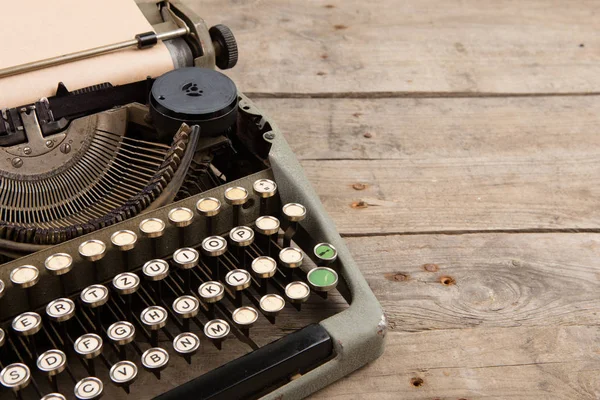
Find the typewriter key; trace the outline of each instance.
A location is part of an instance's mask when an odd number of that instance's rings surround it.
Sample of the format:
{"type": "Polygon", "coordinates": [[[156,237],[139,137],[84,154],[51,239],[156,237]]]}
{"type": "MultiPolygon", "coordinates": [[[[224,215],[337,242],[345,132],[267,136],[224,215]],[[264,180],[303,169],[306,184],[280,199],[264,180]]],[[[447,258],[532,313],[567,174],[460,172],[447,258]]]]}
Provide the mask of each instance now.
{"type": "Polygon", "coordinates": [[[154,239],[163,236],[165,228],[165,223],[161,219],[155,218],[144,219],[139,225],[139,229],[145,237],[154,239]]]}
{"type": "Polygon", "coordinates": [[[224,298],[225,289],[223,284],[217,281],[209,281],[204,283],[199,287],[198,292],[203,302],[207,304],[208,308],[208,315],[210,319],[214,319],[214,304],[224,298]]]}
{"type": "Polygon", "coordinates": [[[185,293],[191,294],[191,286],[192,278],[191,269],[198,265],[199,257],[199,253],[195,249],[191,248],[183,248],[175,251],[173,255],[173,260],[178,268],[183,270],[187,270],[185,275],[184,280],[185,293]]]}
{"type": "Polygon", "coordinates": [[[138,368],[134,363],[130,361],[123,360],[116,363],[110,368],[109,375],[112,382],[116,385],[124,388],[125,392],[129,394],[130,392],[129,387],[135,380],[138,374],[138,368]]]}
{"type": "Polygon", "coordinates": [[[334,262],[337,258],[337,252],[336,248],[332,245],[328,243],[318,243],[314,248],[314,253],[318,261],[317,262],[318,266],[325,266],[330,264],[334,262]]]}
{"type": "Polygon", "coordinates": [[[169,264],[165,261],[161,259],[156,259],[146,262],[142,269],[145,278],[151,281],[158,281],[162,280],[168,276],[169,270],[169,264]]]}
{"type": "Polygon", "coordinates": [[[59,393],[51,393],[43,396],[40,400],[66,400],[66,397],[63,395],[59,393]]]}
{"type": "Polygon", "coordinates": [[[95,400],[101,398],[103,393],[103,384],[101,380],[95,377],[86,377],[81,380],[75,385],[74,392],[75,397],[80,400],[95,400]]]}
{"type": "Polygon", "coordinates": [[[40,315],[34,312],[26,312],[14,318],[12,322],[12,327],[15,332],[20,335],[25,336],[31,336],[36,334],[41,329],[42,325],[42,320],[40,315]]]}
{"type": "Polygon", "coordinates": [[[135,273],[126,272],[116,275],[113,279],[112,284],[118,294],[122,295],[126,295],[134,293],[139,289],[140,279],[135,273]]]}
{"type": "Polygon", "coordinates": [[[151,345],[155,348],[158,344],[158,331],[165,326],[168,318],[168,314],[167,310],[162,307],[158,306],[150,306],[143,310],[140,316],[142,323],[148,327],[151,331],[151,345]]]}
{"type": "MultiPolygon", "coordinates": [[[[52,349],[45,352],[38,357],[36,364],[38,369],[49,376],[54,376],[60,373],[65,370],[66,366],[67,358],[65,353],[61,351],[56,349],[52,349]]],[[[58,390],[55,387],[54,390],[58,390]]]]}
{"type": "Polygon", "coordinates": [[[85,359],[92,359],[98,356],[102,353],[103,345],[103,340],[99,335],[90,333],[86,333],[77,339],[74,344],[74,349],[78,354],[81,357],[85,359]]]}
{"type": "Polygon", "coordinates": [[[293,303],[298,305],[304,302],[308,299],[310,294],[310,290],[309,286],[305,283],[300,281],[290,282],[285,288],[286,295],[290,300],[293,303]]]}
{"type": "Polygon", "coordinates": [[[235,297],[234,304],[238,307],[242,307],[242,290],[248,288],[251,284],[251,277],[249,273],[245,270],[240,269],[236,269],[231,271],[226,275],[225,280],[230,287],[235,291],[235,297]]]}
{"type": "Polygon", "coordinates": [[[227,203],[233,206],[233,225],[236,226],[240,224],[240,220],[241,208],[247,201],[249,196],[248,192],[245,188],[241,187],[230,187],[225,190],[224,195],[225,199],[227,203]]]}
{"type": "Polygon", "coordinates": [[[245,247],[249,246],[253,243],[254,239],[254,232],[251,228],[244,226],[239,226],[234,228],[230,231],[229,235],[232,245],[236,247],[235,254],[241,268],[246,268],[247,265],[246,260],[246,254],[245,247]]]}
{"type": "Polygon", "coordinates": [[[191,363],[191,356],[196,353],[200,346],[200,341],[197,335],[193,333],[188,332],[184,332],[175,337],[173,341],[173,345],[174,349],[177,353],[185,358],[188,363],[191,363]]]}
{"type": "Polygon", "coordinates": [[[291,247],[283,248],[279,253],[279,260],[282,266],[286,267],[286,271],[285,269],[284,272],[289,283],[293,278],[293,269],[298,268],[302,265],[304,256],[300,249],[291,247]]]}
{"type": "Polygon", "coordinates": [[[220,262],[221,264],[220,256],[226,253],[227,249],[227,241],[223,237],[219,236],[211,236],[206,238],[202,242],[202,250],[203,254],[209,257],[206,261],[210,269],[211,274],[212,278],[216,280],[220,279],[220,262]]]}
{"type": "Polygon", "coordinates": [[[109,290],[103,285],[96,284],[87,287],[81,292],[80,297],[83,304],[94,309],[103,305],[108,301],[109,297],[109,290]]]}
{"type": "Polygon", "coordinates": [[[135,337],[135,327],[130,323],[126,321],[119,321],[110,325],[107,331],[107,335],[110,340],[118,346],[119,354],[119,358],[123,361],[126,357],[126,350],[125,345],[132,342],[135,337]]]}
{"type": "Polygon", "coordinates": [[[19,363],[15,363],[9,365],[3,369],[0,373],[0,384],[7,388],[11,389],[16,392],[27,387],[30,382],[31,374],[29,368],[25,364],[19,363]]]}
{"type": "Polygon", "coordinates": [[[265,256],[259,256],[252,261],[251,267],[254,274],[259,280],[260,292],[264,296],[267,292],[267,279],[273,277],[277,270],[277,266],[276,262],[273,258],[265,256]]]}
{"type": "Polygon", "coordinates": [[[189,209],[184,207],[179,207],[169,210],[168,216],[170,223],[178,228],[179,242],[180,247],[185,247],[185,228],[192,224],[194,216],[193,212],[189,209]]]}
{"type": "Polygon", "coordinates": [[[280,296],[276,294],[267,294],[262,297],[259,302],[262,312],[268,317],[273,317],[269,320],[274,324],[274,318],[285,306],[285,300],[280,296]]]}
{"type": "Polygon", "coordinates": [[[221,202],[215,198],[210,197],[200,199],[196,204],[196,208],[198,213],[206,218],[206,231],[208,235],[213,235],[215,230],[214,225],[214,217],[220,212],[221,208],[221,202]]]}
{"type": "Polygon", "coordinates": [[[308,272],[307,279],[309,284],[312,289],[318,292],[327,292],[333,289],[337,286],[338,280],[338,275],[333,269],[325,267],[317,267],[308,272]]]}
{"type": "Polygon", "coordinates": [[[24,288],[29,288],[35,285],[39,280],[39,271],[36,267],[29,265],[23,265],[25,266],[20,266],[12,270],[10,274],[10,279],[13,284],[19,287],[24,288]]]}
{"type": "Polygon", "coordinates": [[[93,262],[101,260],[104,256],[106,251],[106,245],[102,241],[98,240],[89,240],[82,243],[79,247],[79,253],[81,257],[88,261],[93,262]]]}
{"type": "Polygon", "coordinates": [[[268,199],[274,196],[277,191],[277,187],[276,183],[271,180],[267,179],[260,179],[255,181],[253,185],[253,189],[254,193],[260,197],[260,215],[264,215],[268,214],[270,208],[270,204],[268,203],[268,199]]]}
{"type": "Polygon", "coordinates": [[[173,302],[172,307],[175,313],[179,315],[183,320],[183,331],[189,331],[189,319],[194,317],[198,314],[200,305],[198,299],[193,296],[186,295],[179,297],[173,302]]]}
{"type": "Polygon", "coordinates": [[[114,246],[118,248],[122,251],[127,251],[131,250],[135,247],[137,240],[137,236],[134,232],[127,230],[122,230],[116,232],[111,235],[111,241],[114,246]]]}
{"type": "Polygon", "coordinates": [[[229,324],[225,321],[220,319],[215,319],[206,323],[204,327],[204,333],[215,345],[221,351],[221,343],[230,332],[230,328],[229,324]]]}
{"type": "Polygon", "coordinates": [[[232,316],[233,321],[237,327],[241,329],[245,336],[249,336],[249,330],[254,324],[258,318],[258,312],[252,307],[240,307],[233,311],[232,316]]]}
{"type": "Polygon", "coordinates": [[[166,350],[158,347],[154,347],[147,350],[142,354],[141,359],[143,367],[148,371],[154,373],[158,380],[160,378],[160,371],[166,368],[169,361],[169,356],[166,350]]]}
{"type": "Polygon", "coordinates": [[[272,248],[273,247],[272,242],[273,240],[276,244],[279,237],[277,237],[280,227],[280,223],[278,219],[272,216],[262,216],[257,218],[255,222],[255,230],[260,234],[259,239],[257,243],[264,249],[266,250],[267,255],[271,256],[272,248]]]}
{"type": "Polygon", "coordinates": [[[285,217],[289,222],[289,227],[284,231],[283,247],[288,247],[291,245],[291,241],[297,230],[298,222],[304,220],[306,216],[306,209],[303,205],[296,203],[291,203],[284,205],[282,210],[285,217]]]}
{"type": "Polygon", "coordinates": [[[75,314],[75,303],[71,299],[67,298],[59,298],[48,303],[46,307],[46,313],[51,320],[58,322],[62,322],[67,321],[72,318],[75,314]]]}
{"type": "Polygon", "coordinates": [[[45,268],[51,275],[55,275],[59,276],[68,273],[72,269],[73,261],[72,257],[68,254],[64,253],[60,253],[49,256],[45,261],[45,268]]]}

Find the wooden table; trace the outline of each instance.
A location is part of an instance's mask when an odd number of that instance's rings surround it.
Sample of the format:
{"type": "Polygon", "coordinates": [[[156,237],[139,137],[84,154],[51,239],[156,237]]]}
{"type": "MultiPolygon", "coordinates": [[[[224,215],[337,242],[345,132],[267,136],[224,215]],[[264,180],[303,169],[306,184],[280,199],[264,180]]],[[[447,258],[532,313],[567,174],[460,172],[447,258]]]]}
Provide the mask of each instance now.
{"type": "Polygon", "coordinates": [[[240,46],[240,63],[229,74],[249,96],[281,126],[385,310],[390,324],[386,354],[379,360],[313,396],[317,399],[474,399],[482,397],[532,399],[600,399],[600,18],[600,1],[494,0],[386,0],[364,1],[334,0],[185,0],[211,24],[223,23],[233,28],[240,46]]]}

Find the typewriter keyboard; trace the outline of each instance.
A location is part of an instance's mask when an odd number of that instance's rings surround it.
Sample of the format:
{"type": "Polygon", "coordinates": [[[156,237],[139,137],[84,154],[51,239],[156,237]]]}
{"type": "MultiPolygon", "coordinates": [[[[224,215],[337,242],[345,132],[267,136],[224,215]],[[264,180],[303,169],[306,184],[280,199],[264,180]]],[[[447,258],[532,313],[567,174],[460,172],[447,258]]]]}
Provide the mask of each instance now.
{"type": "Polygon", "coordinates": [[[270,174],[263,172],[153,212],[139,216],[72,241],[14,261],[0,283],[2,326],[0,333],[1,386],[0,397],[44,400],[114,398],[151,398],[231,361],[219,355],[225,353],[232,359],[255,352],[277,339],[310,325],[345,309],[347,305],[338,291],[340,278],[336,249],[331,244],[317,242],[301,226],[311,211],[301,204],[281,202],[276,184],[270,174]]]}

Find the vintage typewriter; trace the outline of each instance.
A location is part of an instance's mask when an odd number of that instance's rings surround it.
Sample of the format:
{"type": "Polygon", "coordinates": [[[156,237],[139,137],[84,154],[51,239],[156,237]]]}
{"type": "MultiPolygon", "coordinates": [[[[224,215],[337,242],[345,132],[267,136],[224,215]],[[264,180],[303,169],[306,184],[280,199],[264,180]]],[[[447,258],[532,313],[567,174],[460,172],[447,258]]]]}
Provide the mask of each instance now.
{"type": "Polygon", "coordinates": [[[60,84],[55,95],[24,106],[3,109],[0,121],[0,253],[4,264],[0,266],[0,398],[52,400],[112,398],[203,399],[302,399],[381,355],[387,325],[381,309],[280,131],[224,74],[215,70],[233,67],[237,60],[237,46],[231,31],[221,24],[208,29],[203,20],[179,3],[140,4],[140,8],[157,31],[140,35],[132,42],[142,48],[164,39],[177,67],[161,76],[117,86],[106,83],[72,91],[60,84]]]}

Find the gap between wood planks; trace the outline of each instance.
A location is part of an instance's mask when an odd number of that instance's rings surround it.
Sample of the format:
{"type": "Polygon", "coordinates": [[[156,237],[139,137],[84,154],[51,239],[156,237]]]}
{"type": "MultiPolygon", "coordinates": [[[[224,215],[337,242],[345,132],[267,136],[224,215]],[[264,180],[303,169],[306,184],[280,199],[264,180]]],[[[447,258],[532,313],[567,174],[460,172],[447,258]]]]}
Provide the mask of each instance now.
{"type": "Polygon", "coordinates": [[[475,92],[325,92],[305,93],[283,92],[261,92],[243,91],[242,93],[252,99],[385,99],[404,98],[409,99],[414,98],[418,99],[471,98],[526,98],[531,97],[535,98],[540,97],[567,97],[590,96],[599,96],[600,92],[582,92],[560,93],[497,93],[475,92]]]}
{"type": "Polygon", "coordinates": [[[591,233],[595,234],[600,233],[600,228],[571,228],[549,229],[539,228],[541,229],[500,229],[478,230],[460,230],[416,231],[411,232],[409,231],[387,232],[379,233],[341,233],[340,236],[345,237],[374,237],[397,236],[439,235],[459,235],[482,234],[496,234],[500,233],[505,234],[529,234],[552,233],[590,234],[591,233]]]}

